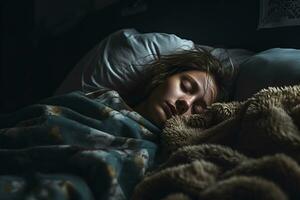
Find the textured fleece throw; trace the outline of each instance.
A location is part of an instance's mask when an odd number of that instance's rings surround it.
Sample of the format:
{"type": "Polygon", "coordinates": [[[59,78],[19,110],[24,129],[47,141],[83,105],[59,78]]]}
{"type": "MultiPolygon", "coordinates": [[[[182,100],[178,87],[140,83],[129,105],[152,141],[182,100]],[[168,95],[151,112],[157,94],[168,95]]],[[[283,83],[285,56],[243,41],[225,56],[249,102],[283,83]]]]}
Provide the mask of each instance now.
{"type": "Polygon", "coordinates": [[[275,200],[283,200],[287,199],[296,200],[300,199],[300,134],[299,130],[300,122],[300,86],[290,86],[281,88],[270,88],[262,90],[244,102],[216,103],[211,106],[206,113],[187,117],[175,116],[168,121],[161,136],[163,156],[161,165],[150,173],[136,186],[132,200],[144,199],[185,200],[199,199],[204,200],[244,200],[248,199],[275,200]]]}

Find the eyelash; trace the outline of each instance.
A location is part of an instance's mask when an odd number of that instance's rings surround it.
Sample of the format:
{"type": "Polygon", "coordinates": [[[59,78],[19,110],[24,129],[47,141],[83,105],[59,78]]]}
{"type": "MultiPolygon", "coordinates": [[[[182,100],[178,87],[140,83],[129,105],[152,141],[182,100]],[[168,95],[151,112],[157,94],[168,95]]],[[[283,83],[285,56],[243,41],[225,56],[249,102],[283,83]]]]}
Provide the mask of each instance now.
{"type": "MultiPolygon", "coordinates": [[[[181,86],[183,91],[188,93],[191,94],[193,93],[193,89],[192,84],[189,80],[184,79],[183,81],[182,79],[181,86]]],[[[196,106],[193,106],[193,109],[194,113],[200,113],[204,110],[206,110],[206,104],[204,102],[200,102],[194,105],[196,106]]]]}
{"type": "Polygon", "coordinates": [[[182,87],[183,91],[187,92],[191,92],[192,88],[192,87],[191,83],[187,80],[183,80],[182,83],[182,87]]]}
{"type": "Polygon", "coordinates": [[[201,105],[197,104],[199,105],[196,104],[193,109],[195,113],[200,113],[205,110],[206,110],[206,105],[202,104],[204,105],[201,105]],[[197,109],[199,106],[199,110],[197,109]]]}

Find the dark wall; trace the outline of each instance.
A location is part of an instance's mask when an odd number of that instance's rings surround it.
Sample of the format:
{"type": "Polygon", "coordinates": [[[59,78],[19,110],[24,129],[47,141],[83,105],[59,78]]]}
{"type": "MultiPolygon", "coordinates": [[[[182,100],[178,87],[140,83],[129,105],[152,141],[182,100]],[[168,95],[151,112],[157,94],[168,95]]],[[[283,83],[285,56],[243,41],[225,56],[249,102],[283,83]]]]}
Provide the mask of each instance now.
{"type": "Polygon", "coordinates": [[[191,39],[198,43],[203,44],[215,45],[229,47],[237,47],[246,48],[251,50],[258,51],[272,47],[300,47],[300,38],[299,40],[300,27],[285,27],[269,29],[264,29],[258,30],[259,12],[259,0],[213,0],[191,1],[187,0],[182,3],[182,1],[172,1],[171,6],[168,1],[162,1],[161,3],[153,2],[153,6],[149,6],[150,10],[139,17],[132,16],[132,17],[123,18],[123,24],[130,26],[136,27],[144,31],[156,31],[174,33],[183,37],[191,39]]]}
{"type": "Polygon", "coordinates": [[[66,0],[35,0],[10,0],[1,2],[1,23],[1,89],[0,112],[9,112],[29,104],[36,103],[41,99],[52,95],[67,74],[81,57],[90,49],[110,33],[121,28],[135,28],[141,32],[159,32],[174,33],[181,37],[191,39],[197,43],[231,48],[236,47],[258,51],[273,47],[287,47],[300,48],[299,27],[291,27],[257,30],[259,11],[259,0],[192,0],[180,1],[154,0],[145,0],[147,7],[146,11],[127,16],[121,16],[125,9],[137,10],[138,6],[134,0],[107,1],[99,0],[78,0],[74,1],[66,0]]]}

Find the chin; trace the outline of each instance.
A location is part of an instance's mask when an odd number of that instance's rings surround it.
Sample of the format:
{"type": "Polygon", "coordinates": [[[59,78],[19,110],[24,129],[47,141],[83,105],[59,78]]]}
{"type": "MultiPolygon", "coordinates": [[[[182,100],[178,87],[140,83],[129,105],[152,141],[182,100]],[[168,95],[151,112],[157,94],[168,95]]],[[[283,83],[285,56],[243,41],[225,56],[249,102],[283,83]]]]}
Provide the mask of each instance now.
{"type": "Polygon", "coordinates": [[[159,108],[155,109],[155,112],[153,112],[153,121],[155,124],[156,125],[159,127],[163,127],[167,118],[166,117],[165,113],[161,107],[157,107],[159,108]]]}

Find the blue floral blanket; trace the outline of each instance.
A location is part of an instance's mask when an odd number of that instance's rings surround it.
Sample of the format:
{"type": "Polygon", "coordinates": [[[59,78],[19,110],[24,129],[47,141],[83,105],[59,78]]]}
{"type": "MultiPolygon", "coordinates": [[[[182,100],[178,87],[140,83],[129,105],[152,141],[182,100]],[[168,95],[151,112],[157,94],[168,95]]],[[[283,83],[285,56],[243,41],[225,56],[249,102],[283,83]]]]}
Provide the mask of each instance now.
{"type": "Polygon", "coordinates": [[[0,199],[11,200],[28,199],[44,199],[59,200],[74,199],[78,200],[103,199],[129,199],[135,186],[141,179],[147,170],[151,169],[154,165],[154,160],[157,149],[157,141],[160,130],[126,105],[116,91],[107,91],[105,92],[95,92],[88,95],[80,92],[75,92],[47,99],[36,105],[30,106],[11,114],[6,114],[0,116],[0,199]]]}

